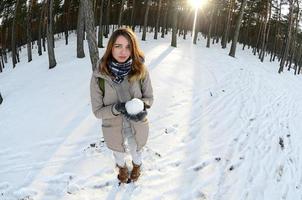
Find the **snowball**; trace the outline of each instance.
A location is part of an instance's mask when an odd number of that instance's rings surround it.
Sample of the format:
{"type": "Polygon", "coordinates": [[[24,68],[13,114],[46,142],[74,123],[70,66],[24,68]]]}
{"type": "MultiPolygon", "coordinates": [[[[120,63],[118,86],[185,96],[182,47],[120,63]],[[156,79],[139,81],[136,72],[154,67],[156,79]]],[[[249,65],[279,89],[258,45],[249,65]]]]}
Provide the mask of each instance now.
{"type": "Polygon", "coordinates": [[[127,102],[126,102],[125,106],[128,113],[132,115],[134,115],[140,113],[142,110],[143,112],[144,106],[143,100],[142,102],[140,99],[134,98],[133,99],[127,102]]]}

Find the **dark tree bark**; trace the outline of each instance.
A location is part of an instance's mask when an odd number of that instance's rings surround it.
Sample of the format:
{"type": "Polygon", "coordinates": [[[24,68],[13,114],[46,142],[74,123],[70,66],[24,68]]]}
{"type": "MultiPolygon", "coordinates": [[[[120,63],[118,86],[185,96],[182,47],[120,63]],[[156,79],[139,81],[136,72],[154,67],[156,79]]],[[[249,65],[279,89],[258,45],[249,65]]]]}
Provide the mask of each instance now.
{"type": "Polygon", "coordinates": [[[135,20],[134,20],[136,8],[136,0],[132,0],[132,8],[131,12],[130,25],[131,26],[133,31],[135,30],[135,20]]]}
{"type": "Polygon", "coordinates": [[[0,94],[0,104],[2,104],[3,100],[1,93],[0,94]]]}
{"type": "Polygon", "coordinates": [[[38,31],[38,38],[37,42],[38,48],[38,53],[40,57],[42,54],[42,46],[41,42],[42,32],[44,24],[44,18],[46,5],[44,1],[41,3],[42,5],[40,17],[38,31]]]}
{"type": "Polygon", "coordinates": [[[14,19],[13,17],[12,32],[12,38],[11,43],[12,53],[12,57],[13,69],[16,65],[17,61],[17,56],[16,39],[16,27],[17,13],[19,12],[17,12],[19,5],[19,0],[16,0],[15,8],[14,19]]]}
{"type": "Polygon", "coordinates": [[[299,15],[300,17],[299,11],[300,13],[299,9],[297,9],[296,14],[294,19],[295,23],[295,25],[292,41],[292,45],[291,45],[292,47],[290,52],[291,58],[290,56],[290,61],[288,67],[288,71],[289,71],[296,56],[296,45],[294,45],[298,42],[296,40],[297,34],[299,23],[299,15]]]}
{"type": "Polygon", "coordinates": [[[161,4],[162,0],[158,0],[158,2],[157,15],[155,28],[154,35],[154,39],[157,39],[159,30],[159,22],[161,11],[161,4]]]}
{"type": "Polygon", "coordinates": [[[276,32],[273,44],[273,48],[271,56],[270,61],[275,61],[275,57],[277,56],[277,51],[279,52],[278,48],[277,48],[279,45],[281,39],[280,36],[280,30],[281,14],[281,3],[280,3],[277,8],[276,6],[276,11],[278,18],[278,19],[275,26],[275,34],[276,32]]]}
{"type": "Polygon", "coordinates": [[[54,42],[53,37],[53,0],[48,0],[47,3],[47,47],[49,63],[49,69],[51,69],[55,67],[57,63],[56,62],[54,50],[54,45],[53,47],[54,42]]]}
{"type": "Polygon", "coordinates": [[[85,57],[85,55],[83,43],[84,36],[85,32],[84,31],[85,19],[83,5],[83,1],[80,1],[79,4],[78,14],[77,25],[77,58],[81,58],[85,57]]]}
{"type": "Polygon", "coordinates": [[[262,20],[260,15],[259,14],[258,21],[258,25],[259,23],[258,27],[259,25],[258,32],[256,41],[256,45],[255,43],[253,50],[253,53],[255,56],[258,51],[259,53],[259,46],[261,35],[263,31],[262,32],[263,28],[263,25],[262,20]]]}
{"type": "Polygon", "coordinates": [[[289,47],[291,41],[292,33],[293,17],[293,11],[294,7],[293,0],[289,0],[290,5],[289,6],[289,20],[288,31],[287,36],[285,49],[283,54],[282,57],[280,64],[280,66],[278,72],[279,73],[283,72],[285,61],[286,61],[288,57],[289,47]]]}
{"type": "Polygon", "coordinates": [[[93,72],[96,67],[97,62],[99,59],[99,54],[97,45],[96,34],[94,27],[94,15],[92,5],[92,0],[85,0],[83,6],[84,4],[85,15],[85,19],[86,31],[89,49],[90,58],[92,66],[92,67],[93,72]]]}
{"type": "Polygon", "coordinates": [[[226,48],[228,40],[229,35],[229,31],[231,22],[232,10],[235,3],[235,0],[229,0],[229,6],[227,19],[225,31],[222,38],[221,44],[223,49],[226,48]]]}
{"type": "Polygon", "coordinates": [[[104,34],[103,18],[104,0],[100,0],[100,11],[99,22],[98,37],[98,47],[100,48],[104,48],[103,43],[103,32],[104,34]]]}
{"type": "Polygon", "coordinates": [[[109,32],[110,18],[111,1],[112,0],[107,0],[107,4],[106,15],[106,21],[105,34],[105,38],[108,38],[109,32]]]}
{"type": "Polygon", "coordinates": [[[173,47],[177,47],[177,14],[178,16],[177,3],[176,1],[177,0],[173,1],[172,6],[173,13],[172,24],[172,35],[171,46],[173,47]]]}
{"type": "Polygon", "coordinates": [[[264,56],[266,52],[266,48],[268,40],[269,33],[270,29],[269,21],[270,21],[271,14],[271,10],[270,1],[267,0],[266,11],[266,15],[264,25],[263,35],[261,47],[261,51],[259,55],[259,57],[262,63],[264,60],[264,56]]]}
{"type": "Polygon", "coordinates": [[[207,38],[207,43],[206,47],[209,48],[210,46],[210,42],[212,30],[212,25],[214,20],[213,16],[214,18],[214,13],[216,9],[216,5],[215,4],[211,5],[213,6],[212,11],[211,9],[210,19],[207,38]]]}
{"type": "Polygon", "coordinates": [[[3,72],[4,65],[3,61],[2,50],[0,47],[0,73],[3,72]]]}
{"type": "Polygon", "coordinates": [[[64,23],[64,32],[65,40],[65,44],[68,45],[68,41],[69,33],[68,35],[69,27],[69,18],[70,12],[72,1],[70,0],[65,0],[64,3],[64,11],[63,15],[64,23]]]}
{"type": "Polygon", "coordinates": [[[148,21],[149,8],[151,3],[151,0],[145,0],[145,9],[144,22],[143,29],[142,40],[145,41],[146,39],[146,33],[147,29],[148,21]]]}
{"type": "Polygon", "coordinates": [[[31,28],[32,12],[33,0],[30,0],[29,2],[27,16],[27,50],[28,58],[28,62],[32,61],[32,47],[31,45],[32,41],[31,32],[32,32],[31,28]]]}
{"type": "Polygon", "coordinates": [[[164,16],[163,23],[161,29],[161,38],[164,38],[166,26],[167,26],[167,21],[168,9],[169,1],[167,1],[167,4],[164,12],[164,16]]]}
{"type": "Polygon", "coordinates": [[[236,48],[239,35],[240,28],[242,21],[243,16],[245,7],[247,2],[247,0],[243,0],[241,6],[239,13],[239,14],[236,24],[234,36],[232,42],[231,48],[229,54],[230,56],[235,57],[236,52],[236,48]]]}
{"type": "Polygon", "coordinates": [[[121,27],[122,25],[122,20],[123,12],[125,1],[126,0],[122,0],[121,2],[119,16],[118,23],[118,27],[121,27]]]}

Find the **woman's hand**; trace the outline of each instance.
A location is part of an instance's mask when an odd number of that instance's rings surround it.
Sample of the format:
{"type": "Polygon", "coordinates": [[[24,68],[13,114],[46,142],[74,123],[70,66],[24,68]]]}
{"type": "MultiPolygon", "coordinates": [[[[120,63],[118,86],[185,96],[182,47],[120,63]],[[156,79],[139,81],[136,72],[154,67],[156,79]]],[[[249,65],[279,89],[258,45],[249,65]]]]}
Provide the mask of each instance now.
{"type": "Polygon", "coordinates": [[[139,121],[143,121],[147,115],[147,111],[145,110],[144,110],[139,113],[135,115],[131,115],[126,112],[127,113],[124,113],[125,118],[129,120],[137,122],[139,121]]]}
{"type": "Polygon", "coordinates": [[[125,106],[125,103],[117,103],[114,105],[114,109],[118,112],[123,114],[127,113],[125,106]]]}

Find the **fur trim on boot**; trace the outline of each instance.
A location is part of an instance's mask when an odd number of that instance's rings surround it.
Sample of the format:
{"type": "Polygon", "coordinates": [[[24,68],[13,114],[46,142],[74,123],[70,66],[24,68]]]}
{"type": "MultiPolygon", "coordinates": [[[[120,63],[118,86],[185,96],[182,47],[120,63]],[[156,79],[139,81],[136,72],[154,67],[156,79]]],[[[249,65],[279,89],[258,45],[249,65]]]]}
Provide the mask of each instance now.
{"type": "Polygon", "coordinates": [[[122,183],[127,183],[129,178],[129,173],[128,169],[126,165],[123,167],[121,167],[117,165],[117,166],[119,169],[119,173],[117,177],[120,181],[122,183]]]}
{"type": "Polygon", "coordinates": [[[133,169],[132,169],[130,177],[133,182],[137,181],[141,173],[140,172],[141,170],[140,169],[141,165],[136,165],[136,164],[132,162],[133,166],[133,169]]]}

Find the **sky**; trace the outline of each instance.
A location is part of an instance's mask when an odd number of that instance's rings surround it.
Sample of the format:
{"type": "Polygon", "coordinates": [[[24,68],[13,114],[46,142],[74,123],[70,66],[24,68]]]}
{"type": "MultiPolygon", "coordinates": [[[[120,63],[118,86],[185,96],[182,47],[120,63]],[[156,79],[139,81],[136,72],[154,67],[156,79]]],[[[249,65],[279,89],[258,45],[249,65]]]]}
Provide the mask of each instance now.
{"type": "MultiPolygon", "coordinates": [[[[147,41],[140,41],[140,45],[146,56],[146,64],[150,72],[154,93],[154,103],[148,114],[150,129],[148,141],[143,153],[143,161],[142,174],[137,183],[118,186],[116,177],[117,173],[111,151],[107,149],[102,136],[100,120],[96,119],[91,110],[89,87],[92,70],[86,41],[85,46],[86,57],[82,59],[76,58],[76,36],[72,34],[67,47],[63,38],[56,37],[55,53],[58,65],[53,69],[48,71],[48,59],[45,52],[39,57],[34,46],[33,62],[27,63],[26,48],[22,48],[21,61],[15,68],[9,63],[0,75],[0,90],[4,100],[0,107],[0,195],[0,200],[34,199],[38,200],[129,199],[172,200],[203,199],[242,200],[301,199],[302,195],[301,123],[302,111],[301,76],[294,76],[291,70],[278,75],[278,62],[269,63],[267,57],[262,64],[252,53],[250,48],[242,52],[240,44],[237,48],[236,59],[228,56],[229,48],[221,49],[219,44],[206,48],[206,41],[199,35],[197,45],[193,45],[191,39],[184,40],[179,37],[177,49],[170,46],[171,35],[153,41],[153,34],[147,33],[147,41]]],[[[131,160],[129,156],[126,162],[130,168],[131,160]]],[[[101,56],[105,49],[99,49],[101,56]]]]}

